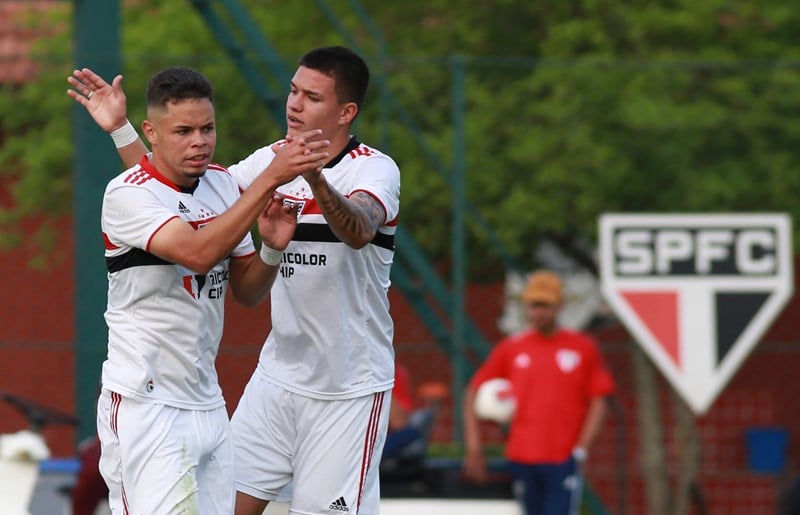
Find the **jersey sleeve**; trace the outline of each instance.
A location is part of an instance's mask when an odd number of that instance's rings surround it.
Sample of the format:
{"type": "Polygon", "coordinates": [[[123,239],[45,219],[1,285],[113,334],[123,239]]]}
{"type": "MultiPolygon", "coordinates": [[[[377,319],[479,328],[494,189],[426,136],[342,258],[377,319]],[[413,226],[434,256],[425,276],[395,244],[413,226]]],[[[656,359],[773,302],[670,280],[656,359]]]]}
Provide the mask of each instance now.
{"type": "Polygon", "coordinates": [[[368,193],[381,203],[386,213],[386,224],[395,221],[399,214],[400,180],[400,172],[395,162],[387,156],[380,155],[364,160],[357,169],[351,192],[345,192],[348,196],[358,191],[364,191],[368,193]]]}
{"type": "Polygon", "coordinates": [[[471,389],[476,389],[484,382],[490,379],[497,378],[508,378],[509,374],[507,368],[508,362],[506,358],[507,339],[501,341],[492,349],[487,357],[469,381],[469,385],[471,389]]]}
{"type": "Polygon", "coordinates": [[[127,246],[148,250],[149,244],[154,234],[170,220],[179,217],[176,213],[167,208],[151,191],[136,185],[125,184],[108,187],[103,200],[101,224],[103,232],[110,243],[117,247],[127,246]]]}
{"type": "Polygon", "coordinates": [[[252,235],[248,232],[243,239],[232,252],[230,256],[237,258],[246,257],[251,255],[255,253],[255,248],[253,240],[252,235]]]}
{"type": "MultiPolygon", "coordinates": [[[[227,169],[221,176],[228,180],[225,181],[226,200],[228,209],[234,205],[240,199],[242,190],[237,184],[236,177],[227,169]]],[[[243,238],[231,253],[231,257],[237,258],[250,256],[255,253],[255,248],[253,239],[251,233],[247,232],[243,238]]]]}
{"type": "Polygon", "coordinates": [[[238,183],[240,189],[244,190],[251,185],[255,178],[267,168],[274,158],[275,154],[271,149],[271,144],[257,150],[241,161],[228,167],[228,171],[231,173],[238,183]]]}
{"type": "Polygon", "coordinates": [[[615,389],[615,385],[612,377],[605,364],[596,342],[589,337],[589,370],[588,391],[587,393],[590,398],[605,396],[613,393],[615,389]]]}

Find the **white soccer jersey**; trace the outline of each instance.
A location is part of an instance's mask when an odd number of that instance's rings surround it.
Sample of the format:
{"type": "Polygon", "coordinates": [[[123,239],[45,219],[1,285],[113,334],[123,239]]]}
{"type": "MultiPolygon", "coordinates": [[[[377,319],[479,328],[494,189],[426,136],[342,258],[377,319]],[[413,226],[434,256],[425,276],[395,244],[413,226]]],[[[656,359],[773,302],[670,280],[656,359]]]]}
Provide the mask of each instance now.
{"type": "MultiPolygon", "coordinates": [[[[183,190],[160,174],[145,155],[140,163],[114,178],[107,186],[102,207],[102,228],[108,272],[108,302],[105,318],[109,329],[107,358],[102,369],[102,386],[122,395],[144,402],[160,403],[184,409],[211,409],[225,405],[214,365],[223,328],[224,299],[228,284],[228,258],[218,264],[207,274],[199,274],[182,266],[168,262],[148,252],[153,235],[170,220],[179,217],[199,230],[231,206],[240,196],[238,184],[224,168],[212,164],[192,192],[183,190]]],[[[249,233],[231,254],[235,257],[243,257],[256,252],[249,233]]]]}
{"type": "MultiPolygon", "coordinates": [[[[372,242],[358,251],[338,240],[327,224],[306,181],[301,176],[277,190],[286,197],[286,201],[301,204],[296,232],[283,256],[279,273],[271,291],[272,327],[260,355],[258,371],[291,391],[319,399],[343,399],[391,389],[394,376],[393,324],[389,314],[388,290],[390,283],[390,269],[394,254],[394,237],[399,209],[400,175],[398,167],[390,157],[351,138],[350,145],[322,171],[330,185],[346,197],[359,190],[367,192],[380,202],[386,213],[386,221],[372,242]]],[[[276,154],[266,145],[229,169],[244,190],[269,165],[276,154]]]]}

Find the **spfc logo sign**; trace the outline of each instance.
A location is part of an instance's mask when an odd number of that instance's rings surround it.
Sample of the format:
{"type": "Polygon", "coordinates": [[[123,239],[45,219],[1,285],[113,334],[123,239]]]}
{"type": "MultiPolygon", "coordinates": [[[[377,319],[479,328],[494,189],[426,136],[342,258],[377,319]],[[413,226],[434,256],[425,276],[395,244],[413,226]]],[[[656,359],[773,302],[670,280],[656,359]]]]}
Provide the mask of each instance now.
{"type": "Polygon", "coordinates": [[[705,412],[791,297],[793,288],[791,226],[789,217],[779,214],[728,215],[603,215],[600,220],[600,258],[602,291],[619,318],[674,387],[698,415],[705,412]]]}

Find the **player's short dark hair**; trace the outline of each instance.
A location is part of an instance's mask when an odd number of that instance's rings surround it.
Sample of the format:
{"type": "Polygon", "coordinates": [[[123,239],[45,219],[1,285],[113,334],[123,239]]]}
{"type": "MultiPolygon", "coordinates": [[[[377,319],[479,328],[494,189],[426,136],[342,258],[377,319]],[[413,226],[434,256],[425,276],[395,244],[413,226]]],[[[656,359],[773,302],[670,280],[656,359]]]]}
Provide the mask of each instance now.
{"type": "Polygon", "coordinates": [[[162,107],[171,102],[193,99],[209,99],[213,104],[213,88],[209,80],[203,75],[195,70],[185,66],[174,66],[165,69],[152,76],[147,85],[146,96],[148,107],[162,107]]]}
{"type": "Polygon", "coordinates": [[[369,70],[365,61],[353,51],[345,47],[339,46],[317,48],[308,52],[300,59],[299,65],[318,71],[334,79],[335,83],[335,90],[339,101],[343,103],[348,102],[355,102],[360,108],[365,98],[369,83],[369,70]]]}

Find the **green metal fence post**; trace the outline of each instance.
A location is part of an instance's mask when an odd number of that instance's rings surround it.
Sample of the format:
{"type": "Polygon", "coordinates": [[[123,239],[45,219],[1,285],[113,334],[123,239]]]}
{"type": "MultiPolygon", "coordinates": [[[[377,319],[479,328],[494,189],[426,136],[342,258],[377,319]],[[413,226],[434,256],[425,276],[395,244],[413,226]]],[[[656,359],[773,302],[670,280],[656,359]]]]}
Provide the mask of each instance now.
{"type": "MultiPolygon", "coordinates": [[[[80,420],[77,438],[82,439],[95,434],[95,414],[101,364],[106,354],[107,329],[103,317],[106,304],[106,271],[100,234],[100,208],[106,182],[121,166],[113,145],[107,135],[97,128],[84,109],[76,104],[73,113],[74,171],[73,176],[74,204],[75,264],[75,367],[76,413],[80,420]]],[[[120,0],[74,0],[75,67],[88,67],[109,80],[121,71],[120,45],[120,0]]],[[[64,102],[71,101],[65,95],[64,102]]]]}

